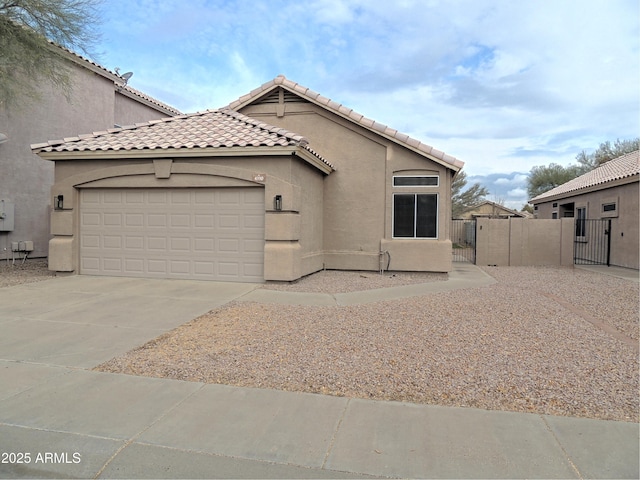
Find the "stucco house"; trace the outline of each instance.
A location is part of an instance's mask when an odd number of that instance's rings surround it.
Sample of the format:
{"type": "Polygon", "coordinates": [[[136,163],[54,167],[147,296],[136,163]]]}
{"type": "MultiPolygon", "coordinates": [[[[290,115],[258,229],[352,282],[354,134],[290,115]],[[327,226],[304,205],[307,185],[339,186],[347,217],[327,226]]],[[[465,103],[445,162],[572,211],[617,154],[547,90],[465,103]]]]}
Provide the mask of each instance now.
{"type": "Polygon", "coordinates": [[[467,220],[477,218],[527,218],[530,216],[525,212],[519,212],[508,208],[495,202],[486,200],[472,206],[461,213],[457,218],[467,220]]]}
{"type": "Polygon", "coordinates": [[[639,225],[640,211],[639,207],[640,157],[639,151],[635,151],[612,160],[589,172],[533,198],[529,201],[534,207],[535,218],[543,219],[576,218],[576,241],[583,242],[589,240],[585,230],[589,220],[612,219],[611,230],[605,234],[610,235],[611,249],[611,264],[626,267],[638,269],[640,244],[639,225]]]}
{"type": "Polygon", "coordinates": [[[178,110],[126,85],[126,78],[106,69],[98,64],[59,46],[51,44],[52,53],[61,56],[68,66],[73,85],[69,100],[51,85],[44,83],[39,86],[41,98],[30,104],[11,107],[0,107],[0,163],[2,170],[0,177],[0,259],[12,257],[11,245],[15,242],[33,242],[32,257],[47,257],[50,237],[49,213],[52,207],[51,188],[54,182],[54,165],[50,162],[44,162],[33,153],[30,147],[32,143],[68,137],[83,132],[105,130],[118,125],[125,125],[180,114],[178,110]]]}
{"type": "Polygon", "coordinates": [[[144,123],[110,131],[33,145],[33,152],[56,165],[52,196],[61,200],[51,216],[52,232],[49,254],[49,269],[84,274],[260,282],[269,280],[291,281],[324,268],[352,270],[389,270],[450,272],[451,268],[451,182],[464,163],[459,160],[363,116],[281,76],[277,77],[223,108],[144,123]]]}

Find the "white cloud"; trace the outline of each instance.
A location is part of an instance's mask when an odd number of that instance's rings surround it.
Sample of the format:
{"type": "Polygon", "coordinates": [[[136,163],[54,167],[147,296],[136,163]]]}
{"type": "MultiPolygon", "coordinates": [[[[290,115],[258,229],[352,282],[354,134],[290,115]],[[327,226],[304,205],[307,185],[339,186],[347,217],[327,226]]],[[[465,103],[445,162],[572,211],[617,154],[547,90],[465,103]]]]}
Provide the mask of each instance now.
{"type": "Polygon", "coordinates": [[[526,198],[527,192],[527,190],[522,188],[518,188],[516,189],[508,190],[507,195],[510,197],[522,197],[526,198]]]}
{"type": "MultiPolygon", "coordinates": [[[[602,141],[636,137],[640,131],[638,86],[640,82],[639,39],[640,22],[635,1],[609,0],[604,8],[600,0],[538,0],[534,2],[498,2],[486,0],[462,0],[398,1],[391,9],[387,0],[327,0],[266,2],[191,0],[111,0],[104,4],[107,22],[102,47],[107,68],[118,66],[135,72],[131,85],[189,112],[222,106],[282,73],[290,79],[465,161],[467,174],[527,172],[535,165],[573,162],[579,150],[596,148],[602,141]]],[[[505,175],[505,186],[521,187],[523,179],[505,175]]]]}

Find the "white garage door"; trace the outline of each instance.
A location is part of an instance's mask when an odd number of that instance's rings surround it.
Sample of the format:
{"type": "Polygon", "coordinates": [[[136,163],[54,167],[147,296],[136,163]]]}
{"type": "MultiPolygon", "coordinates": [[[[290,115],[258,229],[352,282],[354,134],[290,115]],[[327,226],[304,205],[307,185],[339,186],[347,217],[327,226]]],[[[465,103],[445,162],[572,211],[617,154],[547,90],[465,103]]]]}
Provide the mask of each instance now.
{"type": "Polygon", "coordinates": [[[81,189],[80,218],[80,273],[94,275],[192,279],[249,282],[263,282],[264,234],[264,190],[260,188],[195,188],[187,189],[81,189]]]}

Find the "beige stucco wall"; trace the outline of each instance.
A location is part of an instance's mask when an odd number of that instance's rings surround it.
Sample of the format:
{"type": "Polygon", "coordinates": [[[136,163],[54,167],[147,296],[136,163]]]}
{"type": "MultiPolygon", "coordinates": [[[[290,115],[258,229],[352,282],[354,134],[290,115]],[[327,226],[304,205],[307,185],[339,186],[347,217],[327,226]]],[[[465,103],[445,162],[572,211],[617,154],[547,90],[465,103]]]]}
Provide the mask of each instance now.
{"type": "Polygon", "coordinates": [[[574,208],[587,207],[587,219],[593,219],[612,218],[611,249],[611,264],[636,269],[640,268],[639,252],[640,248],[639,220],[640,216],[639,200],[640,194],[638,181],[631,182],[627,179],[617,182],[613,182],[610,188],[602,189],[537,204],[536,217],[540,219],[551,219],[553,212],[558,212],[558,217],[562,216],[564,204],[574,203],[574,208]],[[602,204],[617,202],[617,211],[613,213],[603,212],[602,204]],[[557,202],[556,208],[552,205],[557,202]]]}
{"type": "Polygon", "coordinates": [[[483,266],[527,266],[556,265],[569,266],[573,265],[573,219],[553,220],[539,220],[515,218],[503,219],[478,218],[476,232],[476,264],[483,266]]]}
{"type": "Polygon", "coordinates": [[[56,162],[56,177],[51,194],[64,196],[64,210],[51,211],[52,239],[49,245],[49,269],[63,272],[77,272],[79,263],[79,188],[159,188],[248,186],[265,189],[265,251],[264,280],[290,281],[322,268],[321,240],[322,236],[322,182],[325,175],[292,154],[277,156],[188,158],[174,159],[140,159],[60,160],[56,162]],[[282,195],[282,211],[274,211],[274,195],[282,195]],[[256,175],[262,176],[264,180],[256,180],[256,175]]]}
{"type": "Polygon", "coordinates": [[[312,147],[335,166],[336,171],[324,179],[323,191],[324,205],[323,237],[324,267],[331,269],[376,270],[380,269],[380,250],[391,253],[390,268],[394,270],[447,272],[451,270],[451,245],[449,234],[451,211],[450,194],[452,171],[429,159],[310,103],[298,103],[249,105],[241,109],[242,113],[305,136],[312,147]],[[392,196],[394,192],[419,193],[426,192],[438,194],[438,238],[433,240],[413,239],[394,239],[392,235],[392,196]],[[392,179],[394,174],[438,174],[440,179],[439,187],[426,187],[393,189],[392,179]]]}
{"type": "Polygon", "coordinates": [[[166,114],[115,93],[113,81],[73,63],[69,63],[73,79],[73,89],[69,100],[46,84],[41,85],[42,98],[36,102],[12,109],[0,108],[0,131],[9,137],[8,141],[0,145],[0,164],[2,168],[0,175],[0,198],[15,204],[15,215],[14,230],[8,233],[0,231],[0,259],[6,257],[5,247],[12,241],[30,240],[35,243],[31,257],[47,257],[50,232],[49,219],[51,206],[50,190],[54,180],[53,163],[44,161],[31,152],[30,144],[49,141],[112,128],[116,124],[129,124],[168,116],[166,114]]]}

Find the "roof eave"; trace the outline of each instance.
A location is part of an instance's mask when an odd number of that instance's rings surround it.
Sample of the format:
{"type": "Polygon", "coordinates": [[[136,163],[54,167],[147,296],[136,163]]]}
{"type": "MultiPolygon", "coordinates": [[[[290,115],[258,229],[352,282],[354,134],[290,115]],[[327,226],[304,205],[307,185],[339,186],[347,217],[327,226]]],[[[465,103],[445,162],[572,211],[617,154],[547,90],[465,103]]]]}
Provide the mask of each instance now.
{"type": "Polygon", "coordinates": [[[124,80],[115,73],[110,71],[105,68],[100,66],[77,54],[57,44],[50,42],[49,47],[53,52],[58,54],[64,58],[103,77],[116,83],[123,84],[124,80]]]}
{"type": "Polygon", "coordinates": [[[335,170],[332,166],[322,161],[310,152],[302,147],[298,147],[293,153],[295,156],[299,157],[305,161],[319,170],[327,176],[335,170]]]}
{"type": "Polygon", "coordinates": [[[529,200],[527,202],[533,205],[537,204],[550,202],[593,192],[607,189],[640,181],[640,174],[635,174],[629,176],[589,186],[552,195],[546,196],[541,198],[537,197],[529,200]]]}
{"type": "Polygon", "coordinates": [[[163,105],[151,101],[126,89],[123,84],[116,84],[116,92],[122,95],[132,99],[151,108],[158,111],[159,110],[171,117],[178,116],[182,114],[176,109],[172,109],[168,108],[163,105]]]}
{"type": "Polygon", "coordinates": [[[112,150],[53,151],[38,151],[38,145],[32,145],[34,153],[44,160],[53,161],[96,160],[154,159],[167,158],[229,157],[252,156],[289,156],[296,155],[325,174],[331,174],[333,168],[300,146],[228,147],[185,148],[112,150]]]}

